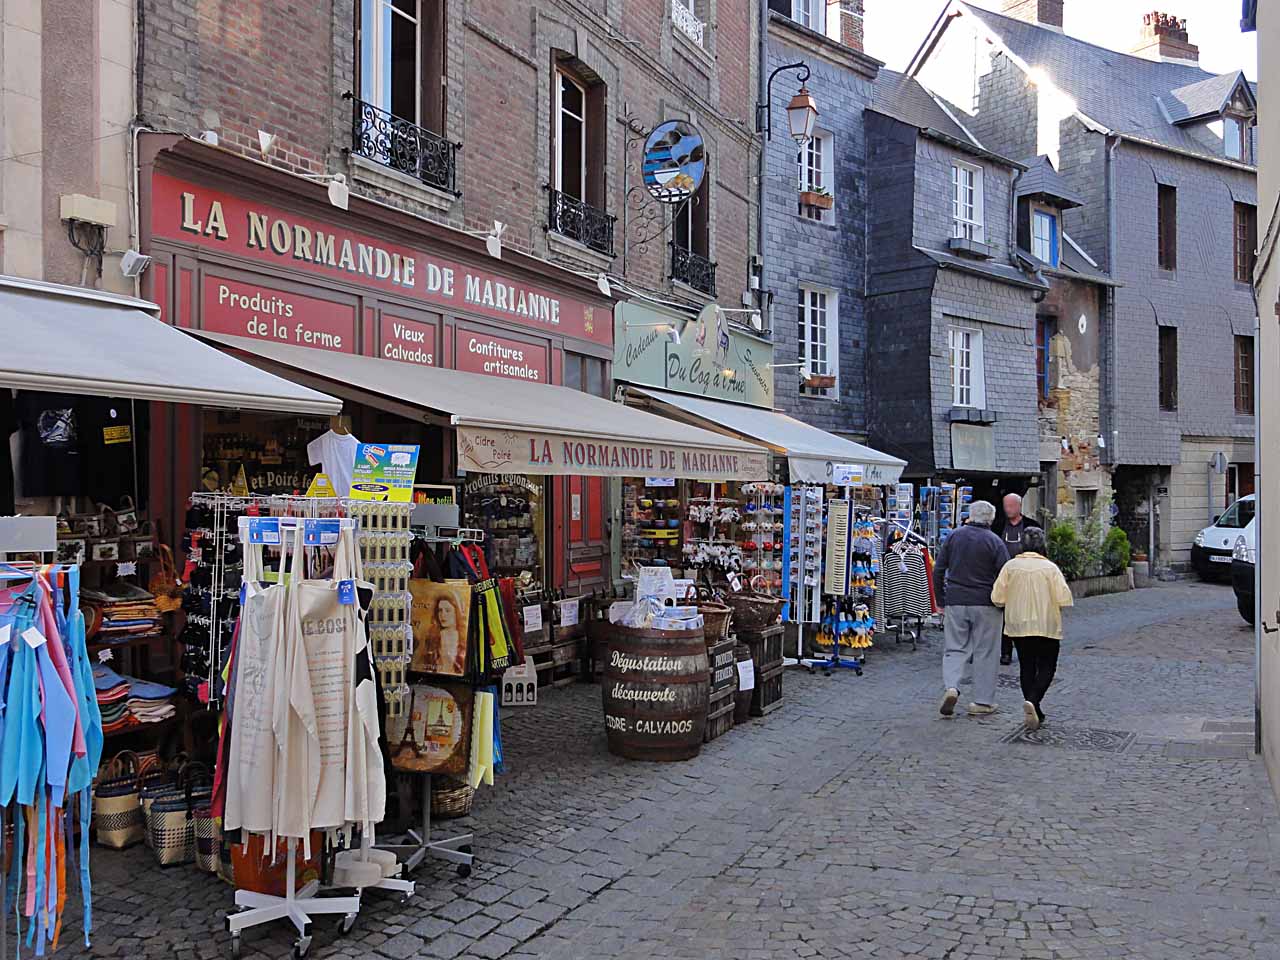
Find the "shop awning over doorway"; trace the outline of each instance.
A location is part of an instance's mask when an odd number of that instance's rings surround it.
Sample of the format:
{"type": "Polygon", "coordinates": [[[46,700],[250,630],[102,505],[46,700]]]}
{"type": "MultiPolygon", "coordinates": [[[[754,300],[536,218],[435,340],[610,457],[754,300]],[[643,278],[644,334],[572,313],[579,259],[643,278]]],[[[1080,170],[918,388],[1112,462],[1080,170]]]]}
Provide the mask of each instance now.
{"type": "Polygon", "coordinates": [[[876,485],[896,483],[906,465],[905,461],[814,427],[780,412],[644,387],[627,388],[655,402],[658,408],[683,419],[764,443],[787,458],[792,483],[833,483],[833,469],[841,465],[851,465],[856,473],[860,470],[864,483],[876,485]]]}
{"type": "Polygon", "coordinates": [[[0,388],[8,388],[197,404],[215,407],[329,416],[341,412],[342,401],[276,376],[234,358],[151,315],[158,307],[148,302],[96,291],[0,276],[0,388]]]}
{"type": "Polygon", "coordinates": [[[654,476],[721,481],[767,479],[768,451],[759,445],[649,413],[565,387],[212,333],[203,333],[209,339],[325,391],[404,414],[416,409],[444,413],[457,431],[458,469],[472,473],[521,473],[551,475],[654,476]]]}

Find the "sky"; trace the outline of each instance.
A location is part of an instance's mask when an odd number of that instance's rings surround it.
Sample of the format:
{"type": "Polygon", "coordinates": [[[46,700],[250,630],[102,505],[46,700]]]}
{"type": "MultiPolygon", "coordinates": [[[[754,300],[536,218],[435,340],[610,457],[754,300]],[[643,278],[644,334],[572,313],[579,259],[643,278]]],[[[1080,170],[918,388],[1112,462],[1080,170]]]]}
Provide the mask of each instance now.
{"type": "MultiPolygon", "coordinates": [[[[1243,67],[1248,78],[1256,79],[1256,34],[1242,34],[1239,29],[1240,0],[1064,0],[1064,31],[1074,37],[1126,53],[1140,34],[1143,14],[1157,9],[1188,20],[1189,39],[1199,47],[1201,67],[1218,74],[1243,67]]],[[[903,70],[946,4],[946,0],[865,0],[865,51],[894,69],[903,70]]],[[[999,10],[1002,0],[975,0],[977,5],[999,10]]]]}

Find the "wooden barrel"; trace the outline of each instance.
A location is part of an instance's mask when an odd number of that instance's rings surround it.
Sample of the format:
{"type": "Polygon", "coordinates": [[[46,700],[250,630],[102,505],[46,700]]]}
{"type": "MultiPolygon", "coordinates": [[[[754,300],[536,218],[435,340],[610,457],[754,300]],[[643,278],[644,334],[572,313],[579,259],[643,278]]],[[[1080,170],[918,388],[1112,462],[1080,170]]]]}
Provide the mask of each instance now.
{"type": "Polygon", "coordinates": [[[629,628],[611,624],[603,675],[602,696],[609,751],[628,759],[670,761],[690,759],[699,753],[704,737],[709,701],[709,665],[703,631],[672,631],[629,628]]]}

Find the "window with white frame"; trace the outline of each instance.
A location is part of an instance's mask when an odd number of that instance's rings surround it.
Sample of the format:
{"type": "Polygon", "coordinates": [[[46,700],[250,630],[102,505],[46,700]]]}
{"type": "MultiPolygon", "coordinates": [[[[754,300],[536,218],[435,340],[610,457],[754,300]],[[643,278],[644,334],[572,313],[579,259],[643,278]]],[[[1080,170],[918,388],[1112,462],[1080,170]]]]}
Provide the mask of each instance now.
{"type": "MultiPolygon", "coordinates": [[[[815,130],[814,135],[801,146],[798,155],[799,180],[802,191],[830,196],[834,182],[833,146],[834,138],[829,131],[815,130]]],[[[800,214],[815,221],[830,223],[834,218],[834,208],[809,204],[801,204],[800,214]]]]}
{"type": "Polygon", "coordinates": [[[811,385],[802,383],[800,393],[812,396],[839,397],[838,372],[838,295],[835,291],[801,285],[799,289],[798,314],[798,357],[802,374],[812,378],[835,378],[831,380],[819,380],[811,385]]]}
{"type": "Polygon", "coordinates": [[[825,33],[826,0],[792,0],[792,19],[804,26],[819,33],[825,33]]]}
{"type": "Polygon", "coordinates": [[[972,328],[952,326],[948,328],[949,346],[949,358],[953,406],[980,408],[985,405],[985,381],[981,332],[972,328]]]}
{"type": "Polygon", "coordinates": [[[444,131],[444,5],[442,0],[359,0],[358,50],[360,99],[376,109],[440,134],[444,131]]]}
{"type": "Polygon", "coordinates": [[[952,164],[953,237],[984,243],[983,172],[982,167],[954,160],[952,164]]]}
{"type": "Polygon", "coordinates": [[[1033,210],[1031,216],[1031,227],[1032,255],[1047,264],[1056,268],[1059,264],[1059,250],[1057,218],[1054,214],[1040,210],[1033,210]]]}
{"type": "Polygon", "coordinates": [[[556,70],[555,120],[556,124],[553,179],[554,189],[577,200],[585,200],[587,144],[587,124],[586,120],[587,94],[583,86],[562,70],[556,70]]]}

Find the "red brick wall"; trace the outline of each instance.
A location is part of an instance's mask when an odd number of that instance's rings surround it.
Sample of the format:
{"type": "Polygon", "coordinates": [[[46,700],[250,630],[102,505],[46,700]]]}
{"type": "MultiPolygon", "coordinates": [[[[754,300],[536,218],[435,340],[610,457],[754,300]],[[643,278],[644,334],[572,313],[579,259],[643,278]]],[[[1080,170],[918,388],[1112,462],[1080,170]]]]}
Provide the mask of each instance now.
{"type": "MultiPolygon", "coordinates": [[[[461,198],[446,211],[420,201],[411,192],[354,185],[352,189],[461,228],[487,229],[495,218],[509,224],[503,243],[557,261],[546,236],[552,50],[568,50],[607,82],[607,212],[617,217],[613,273],[623,272],[624,161],[630,186],[639,181],[639,146],[626,149],[623,116],[628,109],[646,129],[667,118],[692,115],[712,149],[711,236],[721,302],[739,307],[754,241],[755,173],[753,124],[756,14],[748,0],[714,0],[715,17],[705,42],[715,56],[703,56],[672,31],[669,0],[487,0],[482,3],[447,0],[447,137],[464,144],[459,160],[461,198]]],[[[349,145],[349,107],[340,96],[354,84],[354,0],[279,3],[268,0],[140,0],[144,6],[143,115],[156,128],[193,133],[212,127],[223,145],[257,157],[259,128],[278,135],[271,162],[300,172],[349,171],[341,152],[349,145]]],[[[666,231],[641,250],[634,241],[641,235],[633,224],[625,273],[634,283],[668,293],[666,231]]],[[[698,13],[705,17],[713,0],[698,0],[698,13]]]]}

